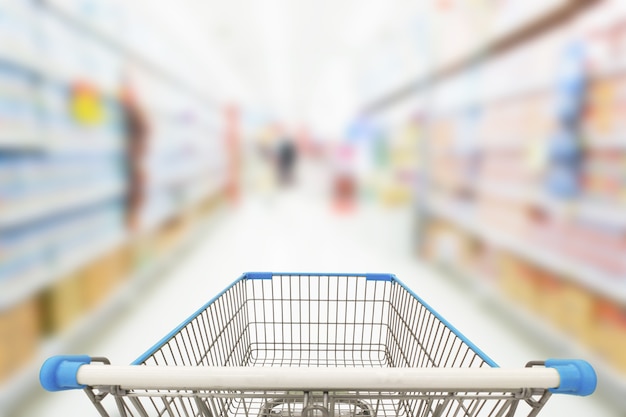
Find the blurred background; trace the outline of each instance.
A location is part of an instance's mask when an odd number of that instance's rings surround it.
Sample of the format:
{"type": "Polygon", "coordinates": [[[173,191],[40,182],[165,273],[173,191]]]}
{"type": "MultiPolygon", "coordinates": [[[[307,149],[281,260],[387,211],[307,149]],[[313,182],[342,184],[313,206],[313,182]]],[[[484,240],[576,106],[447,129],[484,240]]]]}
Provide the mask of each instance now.
{"type": "Polygon", "coordinates": [[[590,398],[554,398],[541,415],[622,416],[626,408],[626,2],[615,0],[302,0],[232,1],[196,0],[0,0],[0,416],[96,415],[83,393],[47,394],[37,384],[39,364],[49,355],[74,352],[108,356],[117,364],[127,364],[246,270],[394,272],[502,366],[523,366],[527,360],[561,357],[584,357],[596,366],[600,380],[598,393],[590,398]]]}

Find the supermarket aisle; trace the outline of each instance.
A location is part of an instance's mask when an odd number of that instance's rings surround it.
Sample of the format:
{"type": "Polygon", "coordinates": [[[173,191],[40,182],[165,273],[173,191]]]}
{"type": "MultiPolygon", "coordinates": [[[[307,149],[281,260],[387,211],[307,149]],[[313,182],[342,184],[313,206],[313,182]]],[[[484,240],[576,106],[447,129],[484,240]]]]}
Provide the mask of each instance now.
{"type": "MultiPolygon", "coordinates": [[[[526,360],[543,358],[550,354],[486,308],[467,295],[463,288],[419,264],[409,249],[410,216],[405,209],[387,210],[375,205],[360,207],[351,214],[336,214],[326,200],[299,190],[262,198],[249,197],[238,207],[219,215],[207,231],[205,239],[172,271],[146,291],[145,295],[100,333],[98,337],[77,348],[77,352],[108,356],[113,363],[126,365],[243,272],[248,270],[297,271],[381,271],[394,273],[437,309],[497,362],[503,366],[523,366],[526,360]]],[[[14,417],[97,415],[82,392],[49,394],[40,392],[14,417]]],[[[603,404],[601,398],[557,397],[552,398],[541,416],[618,416],[603,404]]]]}

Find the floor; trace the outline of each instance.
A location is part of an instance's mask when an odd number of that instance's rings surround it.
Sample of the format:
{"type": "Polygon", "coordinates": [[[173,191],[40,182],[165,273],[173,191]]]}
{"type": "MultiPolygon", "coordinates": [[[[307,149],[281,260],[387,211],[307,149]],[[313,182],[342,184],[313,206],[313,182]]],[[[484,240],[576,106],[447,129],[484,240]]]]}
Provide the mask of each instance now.
{"type": "MultiPolygon", "coordinates": [[[[323,189],[314,187],[305,192],[300,188],[279,192],[273,191],[246,197],[235,207],[227,209],[213,220],[200,244],[194,247],[179,264],[147,289],[144,295],[101,330],[98,337],[86,341],[76,349],[94,356],[106,356],[115,364],[128,364],[219,291],[245,271],[283,271],[390,272],[395,274],[502,366],[521,367],[528,360],[550,357],[551,353],[528,335],[520,332],[497,313],[467,295],[463,287],[419,263],[412,252],[410,239],[411,217],[407,209],[386,209],[377,204],[358,206],[348,213],[335,211],[323,189]]],[[[74,391],[51,394],[41,391],[13,415],[17,417],[96,416],[96,411],[82,392],[74,391]]],[[[540,416],[597,417],[616,417],[623,414],[607,407],[601,397],[587,397],[553,396],[540,416]]]]}

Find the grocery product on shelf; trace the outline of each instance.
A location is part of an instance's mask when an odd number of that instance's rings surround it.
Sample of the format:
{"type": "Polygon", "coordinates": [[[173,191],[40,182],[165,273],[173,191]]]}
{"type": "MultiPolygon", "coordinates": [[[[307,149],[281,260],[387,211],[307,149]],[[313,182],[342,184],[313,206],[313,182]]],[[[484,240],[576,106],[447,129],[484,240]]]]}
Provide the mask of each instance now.
{"type": "Polygon", "coordinates": [[[0,384],[29,363],[35,356],[42,338],[41,333],[42,324],[41,319],[41,307],[38,299],[32,298],[22,302],[3,312],[0,316],[0,384]]]}
{"type": "Polygon", "coordinates": [[[559,199],[568,199],[576,196],[580,193],[581,167],[583,155],[580,137],[580,123],[585,101],[587,80],[585,55],[584,46],[578,42],[573,42],[567,46],[561,62],[556,89],[556,106],[555,110],[556,130],[551,136],[548,142],[548,164],[546,184],[549,194],[559,199]]]}
{"type": "Polygon", "coordinates": [[[606,300],[600,300],[597,313],[597,319],[594,324],[595,328],[593,343],[595,348],[605,360],[613,364],[622,372],[626,372],[626,313],[623,305],[621,306],[606,300]]]}

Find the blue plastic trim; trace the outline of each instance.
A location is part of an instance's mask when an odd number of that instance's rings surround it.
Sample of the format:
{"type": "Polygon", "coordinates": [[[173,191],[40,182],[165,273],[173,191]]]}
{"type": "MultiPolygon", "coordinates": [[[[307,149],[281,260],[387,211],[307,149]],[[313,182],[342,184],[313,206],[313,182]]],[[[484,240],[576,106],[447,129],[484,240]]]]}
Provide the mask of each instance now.
{"type": "Polygon", "coordinates": [[[597,384],[597,376],[593,366],[586,361],[575,359],[550,359],[544,362],[546,367],[553,368],[557,370],[560,376],[560,384],[558,388],[552,388],[548,390],[554,393],[560,393],[581,396],[586,396],[590,395],[595,391],[597,384]]]}
{"type": "Polygon", "coordinates": [[[76,379],[76,374],[80,366],[91,363],[91,357],[84,355],[65,355],[63,356],[54,356],[47,359],[43,364],[40,370],[39,378],[41,386],[48,391],[52,392],[73,389],[82,389],[86,386],[78,383],[76,379]]]}
{"type": "Polygon", "coordinates": [[[486,363],[492,367],[499,367],[495,361],[494,361],[465,336],[456,328],[449,322],[445,319],[427,303],[423,299],[418,296],[400,280],[398,278],[394,277],[393,281],[399,284],[415,298],[428,310],[435,316],[458,337],[474,351],[486,363]]]}
{"type": "Polygon", "coordinates": [[[367,280],[374,281],[393,281],[397,278],[392,274],[378,273],[367,273],[365,276],[367,280]]]}
{"type": "Polygon", "coordinates": [[[379,276],[387,276],[389,281],[393,279],[393,274],[363,273],[357,273],[335,272],[248,272],[244,274],[244,278],[253,279],[269,279],[274,276],[299,276],[304,277],[308,276],[317,277],[358,277],[379,276]]]}
{"type": "Polygon", "coordinates": [[[134,361],[133,361],[131,365],[141,365],[153,354],[181,331],[188,324],[197,317],[213,303],[225,293],[241,281],[247,277],[245,273],[214,297],[208,302],[196,311],[178,326],[170,332],[134,361]]]}
{"type": "Polygon", "coordinates": [[[248,272],[244,274],[244,275],[246,279],[272,279],[272,278],[274,274],[271,272],[248,272]]]}

